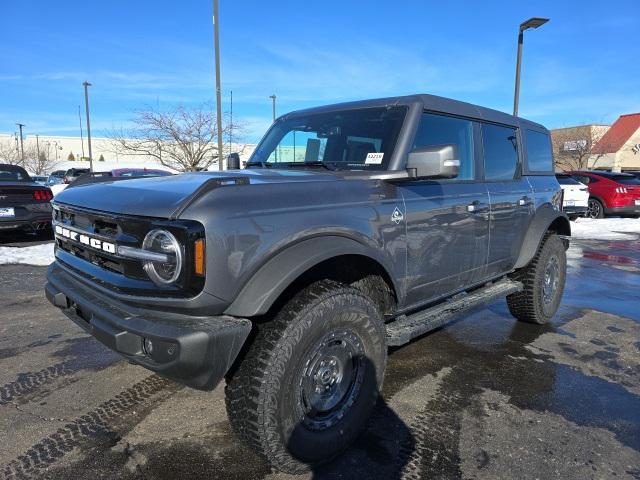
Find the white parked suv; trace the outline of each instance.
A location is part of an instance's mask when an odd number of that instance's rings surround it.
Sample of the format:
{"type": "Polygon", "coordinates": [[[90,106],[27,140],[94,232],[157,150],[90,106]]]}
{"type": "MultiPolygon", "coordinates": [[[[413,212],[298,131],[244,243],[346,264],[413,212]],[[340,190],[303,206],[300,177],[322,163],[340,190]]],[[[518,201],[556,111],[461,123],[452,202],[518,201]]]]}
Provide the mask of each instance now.
{"type": "Polygon", "coordinates": [[[563,191],[563,211],[568,215],[571,220],[574,220],[580,216],[585,216],[588,208],[589,193],[588,188],[585,184],[581,183],[568,174],[556,174],[556,177],[563,191]]]}

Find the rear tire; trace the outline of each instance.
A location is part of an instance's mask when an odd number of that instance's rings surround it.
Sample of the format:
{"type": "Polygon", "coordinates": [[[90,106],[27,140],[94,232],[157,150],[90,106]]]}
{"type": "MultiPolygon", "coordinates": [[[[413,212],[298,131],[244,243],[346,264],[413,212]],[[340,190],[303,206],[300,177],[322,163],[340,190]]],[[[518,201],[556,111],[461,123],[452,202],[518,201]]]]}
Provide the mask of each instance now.
{"type": "Polygon", "coordinates": [[[342,453],[361,433],[376,403],[383,378],[387,358],[386,335],[383,319],[375,303],[356,289],[337,282],[324,280],[316,283],[300,292],[279,312],[274,320],[262,327],[238,369],[227,381],[226,406],[232,427],[249,445],[279,470],[290,473],[301,473],[342,453]]]}
{"type": "Polygon", "coordinates": [[[566,254],[563,242],[556,234],[546,234],[538,251],[530,263],[525,267],[516,272],[514,279],[523,283],[523,290],[507,296],[507,304],[512,315],[520,321],[537,324],[546,324],[556,312],[561,301],[566,279],[566,254]]]}
{"type": "Polygon", "coordinates": [[[598,199],[594,198],[590,198],[588,201],[588,208],[586,216],[590,218],[599,219],[604,218],[604,207],[602,203],[598,199]]]}

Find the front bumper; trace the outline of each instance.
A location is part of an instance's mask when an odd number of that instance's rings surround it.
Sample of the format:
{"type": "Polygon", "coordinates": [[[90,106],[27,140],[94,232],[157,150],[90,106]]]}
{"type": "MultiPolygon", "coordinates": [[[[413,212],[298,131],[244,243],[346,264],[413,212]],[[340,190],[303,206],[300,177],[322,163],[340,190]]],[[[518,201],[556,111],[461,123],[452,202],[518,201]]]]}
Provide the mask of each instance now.
{"type": "Polygon", "coordinates": [[[119,302],[83,284],[54,262],[48,269],[45,290],[47,299],[72,320],[102,343],[131,361],[171,379],[197,389],[208,390],[215,388],[233,363],[251,330],[251,322],[245,319],[226,316],[198,317],[143,309],[119,302]]]}

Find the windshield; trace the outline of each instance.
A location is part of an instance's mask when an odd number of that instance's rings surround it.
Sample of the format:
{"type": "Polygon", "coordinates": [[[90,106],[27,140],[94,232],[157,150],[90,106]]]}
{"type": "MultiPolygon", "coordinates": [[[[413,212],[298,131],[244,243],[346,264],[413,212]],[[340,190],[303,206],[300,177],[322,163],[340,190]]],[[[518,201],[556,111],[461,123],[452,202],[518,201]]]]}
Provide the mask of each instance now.
{"type": "Polygon", "coordinates": [[[617,176],[613,176],[607,177],[612,181],[627,185],[640,185],[640,178],[634,177],[636,176],[626,175],[621,175],[617,176]]]}
{"type": "Polygon", "coordinates": [[[392,108],[373,108],[350,110],[310,115],[280,120],[272,127],[253,154],[247,166],[276,167],[312,167],[323,166],[329,169],[352,170],[386,170],[406,113],[406,107],[394,107],[392,108]]]}
{"type": "Polygon", "coordinates": [[[31,182],[31,179],[27,172],[22,168],[14,165],[2,165],[0,168],[0,181],[5,182],[31,182]]]}

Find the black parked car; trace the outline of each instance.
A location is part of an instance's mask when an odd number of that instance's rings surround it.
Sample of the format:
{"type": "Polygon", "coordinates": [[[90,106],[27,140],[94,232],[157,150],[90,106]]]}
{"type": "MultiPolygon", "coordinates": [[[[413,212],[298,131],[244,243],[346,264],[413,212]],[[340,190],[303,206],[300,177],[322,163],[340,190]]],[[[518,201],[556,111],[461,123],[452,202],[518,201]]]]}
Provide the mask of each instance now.
{"type": "Polygon", "coordinates": [[[29,231],[45,231],[50,229],[51,223],[51,208],[50,201],[53,197],[50,189],[36,183],[23,168],[15,165],[0,164],[0,231],[14,231],[18,230],[29,231]]]}

